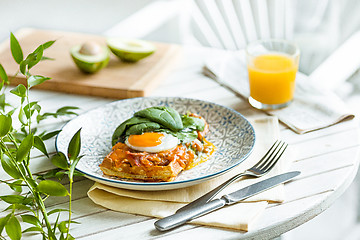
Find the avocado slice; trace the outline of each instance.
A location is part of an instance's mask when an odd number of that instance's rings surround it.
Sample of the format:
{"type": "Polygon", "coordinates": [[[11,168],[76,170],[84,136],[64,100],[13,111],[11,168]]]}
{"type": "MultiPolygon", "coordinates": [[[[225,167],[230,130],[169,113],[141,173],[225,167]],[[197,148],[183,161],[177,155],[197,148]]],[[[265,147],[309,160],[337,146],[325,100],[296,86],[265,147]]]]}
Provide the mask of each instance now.
{"type": "Polygon", "coordinates": [[[149,56],[155,52],[156,51],[156,47],[151,43],[143,40],[134,39],[116,38],[108,38],[106,43],[110,50],[121,60],[125,62],[136,62],[144,58],[149,56]]]}
{"type": "Polygon", "coordinates": [[[100,46],[99,44],[92,42],[86,42],[85,44],[73,46],[70,50],[71,55],[73,60],[77,66],[80,70],[86,73],[94,73],[100,70],[105,67],[108,63],[110,58],[110,52],[106,46],[100,46]]]}

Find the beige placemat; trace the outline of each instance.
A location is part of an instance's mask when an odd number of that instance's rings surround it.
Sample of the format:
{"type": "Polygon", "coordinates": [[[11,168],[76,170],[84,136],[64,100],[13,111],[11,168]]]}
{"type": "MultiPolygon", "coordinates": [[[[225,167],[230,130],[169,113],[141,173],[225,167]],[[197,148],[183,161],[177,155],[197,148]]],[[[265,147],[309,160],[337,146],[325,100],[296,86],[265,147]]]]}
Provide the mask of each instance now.
{"type": "MultiPolygon", "coordinates": [[[[276,117],[266,117],[250,120],[255,129],[256,139],[254,149],[249,158],[227,173],[221,176],[197,185],[181,189],[161,191],[138,191],[122,189],[104,185],[99,183],[95,183],[88,192],[89,198],[95,203],[109,209],[122,212],[162,218],[171,215],[179,208],[201,196],[228,179],[232,176],[249,168],[255,164],[267,151],[276,139],[279,139],[279,132],[278,121],[276,117]]],[[[269,202],[283,202],[285,197],[283,185],[281,185],[250,198],[243,202],[228,206],[192,221],[191,223],[246,231],[250,230],[267,206],[269,202]]],[[[232,184],[223,191],[219,195],[233,191],[269,177],[285,172],[289,167],[293,158],[293,152],[290,146],[278,163],[270,173],[263,177],[256,179],[243,179],[232,184]]]]}

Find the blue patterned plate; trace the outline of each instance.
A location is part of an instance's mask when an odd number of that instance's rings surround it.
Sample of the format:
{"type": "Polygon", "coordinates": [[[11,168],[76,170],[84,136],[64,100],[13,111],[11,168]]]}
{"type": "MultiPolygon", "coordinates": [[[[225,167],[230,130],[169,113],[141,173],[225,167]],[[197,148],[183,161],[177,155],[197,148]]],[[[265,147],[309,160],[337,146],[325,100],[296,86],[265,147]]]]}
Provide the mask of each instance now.
{"type": "Polygon", "coordinates": [[[135,98],[117,101],[92,110],[74,119],[65,125],[56,140],[56,146],[57,150],[66,153],[68,144],[71,138],[79,128],[82,128],[81,133],[81,155],[85,155],[79,162],[76,169],[83,173],[89,178],[95,181],[108,185],[116,187],[137,190],[164,190],[180,188],[194,185],[222,174],[239,164],[247,158],[251,152],[253,148],[255,140],[255,134],[252,125],[239,113],[229,108],[217,104],[199,100],[176,97],[148,97],[144,98],[135,98]],[[206,137],[218,148],[209,160],[189,170],[182,172],[174,181],[170,182],[150,183],[137,181],[123,180],[104,176],[98,165],[111,150],[111,139],[113,132],[120,123],[129,118],[137,111],[152,106],[171,106],[181,114],[185,114],[188,111],[199,114],[204,117],[209,124],[210,128],[210,132],[206,137]]]}

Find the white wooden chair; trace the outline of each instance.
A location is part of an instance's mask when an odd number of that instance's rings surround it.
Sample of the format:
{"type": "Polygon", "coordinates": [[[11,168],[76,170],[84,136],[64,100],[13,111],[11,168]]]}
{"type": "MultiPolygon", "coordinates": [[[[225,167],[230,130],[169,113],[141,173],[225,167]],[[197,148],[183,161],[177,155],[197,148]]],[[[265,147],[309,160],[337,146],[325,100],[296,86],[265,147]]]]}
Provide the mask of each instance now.
{"type": "MultiPolygon", "coordinates": [[[[271,38],[279,38],[292,39],[294,35],[294,14],[291,0],[169,0],[167,1],[155,1],[108,30],[104,34],[108,36],[114,36],[119,35],[136,38],[143,38],[151,40],[172,42],[184,44],[194,44],[231,50],[243,49],[248,42],[258,39],[271,38]]],[[[360,66],[360,43],[360,31],[351,37],[344,43],[309,76],[311,80],[322,87],[333,90],[346,81],[360,66]]]]}
{"type": "Polygon", "coordinates": [[[205,46],[235,50],[244,48],[248,42],[262,38],[292,38],[293,27],[291,1],[285,0],[184,0],[176,1],[172,1],[156,2],[148,6],[131,17],[110,29],[104,34],[111,35],[125,34],[137,37],[150,32],[173,16],[178,17],[179,29],[181,32],[181,42],[188,44],[198,44],[205,46]]]}
{"type": "Polygon", "coordinates": [[[249,1],[239,0],[235,1],[231,0],[195,0],[190,7],[191,11],[190,16],[190,22],[194,24],[189,24],[194,30],[192,31],[194,36],[202,45],[207,46],[227,49],[232,50],[243,49],[247,43],[257,39],[276,38],[292,38],[293,28],[291,1],[281,0],[253,0],[249,1]]]}

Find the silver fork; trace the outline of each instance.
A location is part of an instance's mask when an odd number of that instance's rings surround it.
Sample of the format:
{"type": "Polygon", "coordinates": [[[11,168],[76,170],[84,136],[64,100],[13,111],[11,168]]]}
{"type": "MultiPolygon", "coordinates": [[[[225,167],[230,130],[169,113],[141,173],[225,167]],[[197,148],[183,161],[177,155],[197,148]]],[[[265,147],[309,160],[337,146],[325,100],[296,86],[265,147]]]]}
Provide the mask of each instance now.
{"type": "Polygon", "coordinates": [[[252,167],[243,172],[236,175],[231,178],[216,188],[197,199],[181,208],[176,211],[178,212],[200,205],[212,200],[216,195],[226,187],[232,183],[236,180],[243,176],[260,177],[268,173],[275,165],[283,154],[288,145],[288,144],[282,141],[277,140],[262,158],[252,167]]]}

